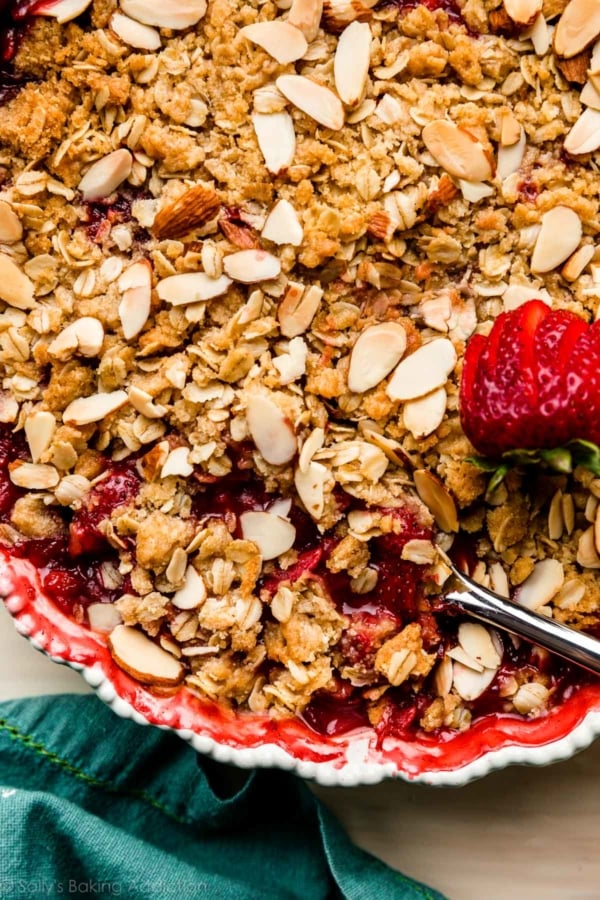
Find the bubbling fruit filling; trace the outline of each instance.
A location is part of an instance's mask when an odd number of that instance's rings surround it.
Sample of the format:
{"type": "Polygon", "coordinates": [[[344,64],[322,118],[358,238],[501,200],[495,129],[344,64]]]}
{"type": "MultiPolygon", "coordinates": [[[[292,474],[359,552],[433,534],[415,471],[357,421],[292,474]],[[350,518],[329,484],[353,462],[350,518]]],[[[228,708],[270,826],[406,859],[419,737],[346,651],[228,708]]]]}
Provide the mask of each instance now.
{"type": "Polygon", "coordinates": [[[368,725],[378,737],[444,741],[488,715],[533,719],[546,715],[590,679],[543,651],[469,620],[446,601],[451,573],[445,552],[481,584],[573,627],[600,632],[600,565],[600,268],[595,240],[600,220],[597,21],[582,0],[552,6],[535,0],[441,0],[349,3],[345,0],[294,0],[287,11],[268,1],[0,0],[0,543],[6,556],[30,561],[54,606],[105,641],[115,664],[150,691],[175,694],[182,688],[243,715],[294,717],[329,737],[368,725]]]}

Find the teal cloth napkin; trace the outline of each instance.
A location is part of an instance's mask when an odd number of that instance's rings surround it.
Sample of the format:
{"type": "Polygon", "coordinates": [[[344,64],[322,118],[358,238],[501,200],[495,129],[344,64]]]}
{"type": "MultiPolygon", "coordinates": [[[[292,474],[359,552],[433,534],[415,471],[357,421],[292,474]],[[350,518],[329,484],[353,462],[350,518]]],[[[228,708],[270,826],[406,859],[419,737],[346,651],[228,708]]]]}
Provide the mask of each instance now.
{"type": "Polygon", "coordinates": [[[0,703],[0,897],[59,897],[208,898],[218,900],[337,900],[443,900],[440,894],[396,872],[352,844],[335,819],[296,776],[278,771],[239,772],[200,757],[174,734],[120,719],[93,696],[61,695],[0,703]]]}

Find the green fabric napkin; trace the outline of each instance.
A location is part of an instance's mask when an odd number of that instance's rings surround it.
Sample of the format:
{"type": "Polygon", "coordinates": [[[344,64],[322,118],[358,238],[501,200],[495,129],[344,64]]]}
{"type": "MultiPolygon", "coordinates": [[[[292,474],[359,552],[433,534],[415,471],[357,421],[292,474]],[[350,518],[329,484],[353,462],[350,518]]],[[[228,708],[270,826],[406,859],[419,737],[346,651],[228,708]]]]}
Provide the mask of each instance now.
{"type": "Polygon", "coordinates": [[[120,719],[93,696],[63,695],[0,703],[0,898],[70,896],[239,900],[348,898],[354,900],[442,900],[440,894],[401,875],[353,845],[332,816],[296,776],[277,771],[243,773],[202,758],[174,734],[120,719]]]}

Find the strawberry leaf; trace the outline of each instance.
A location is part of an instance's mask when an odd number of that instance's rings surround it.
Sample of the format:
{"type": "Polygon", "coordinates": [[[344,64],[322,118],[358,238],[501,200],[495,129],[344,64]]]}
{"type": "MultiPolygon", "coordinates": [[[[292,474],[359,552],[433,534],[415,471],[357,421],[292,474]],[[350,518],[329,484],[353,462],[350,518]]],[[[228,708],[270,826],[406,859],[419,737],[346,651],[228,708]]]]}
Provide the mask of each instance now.
{"type": "Polygon", "coordinates": [[[516,449],[505,452],[497,459],[479,456],[469,457],[465,460],[486,473],[492,473],[486,493],[488,497],[502,482],[509,471],[513,468],[525,466],[539,466],[563,474],[569,474],[579,465],[589,470],[595,475],[600,477],[600,447],[592,442],[578,439],[569,442],[566,446],[549,449],[516,449]]]}

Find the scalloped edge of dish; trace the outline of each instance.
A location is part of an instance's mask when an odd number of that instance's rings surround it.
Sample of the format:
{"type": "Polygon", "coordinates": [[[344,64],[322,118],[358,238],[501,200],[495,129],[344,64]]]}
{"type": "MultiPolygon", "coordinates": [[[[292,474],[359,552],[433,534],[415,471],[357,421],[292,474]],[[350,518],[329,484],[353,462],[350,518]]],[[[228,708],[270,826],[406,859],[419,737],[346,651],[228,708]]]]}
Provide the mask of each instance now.
{"type": "Polygon", "coordinates": [[[281,768],[326,786],[354,786],[377,783],[387,778],[401,778],[409,782],[440,786],[461,786],[509,765],[545,765],[563,760],[588,747],[600,733],[600,685],[580,689],[565,703],[541,719],[526,721],[497,717],[481,720],[469,730],[444,744],[386,740],[383,750],[375,748],[374,733],[366,728],[335,738],[321,738],[297,720],[274,720],[264,717],[224,715],[215,702],[204,702],[184,688],[172,697],[157,697],[115,666],[102,637],[67,618],[42,592],[36,570],[27,562],[15,559],[0,551],[0,593],[19,633],[54,662],[68,665],[80,673],[99,698],[119,716],[173,731],[197,751],[221,762],[244,768],[281,768]],[[245,740],[253,746],[243,746],[245,740]]]}

